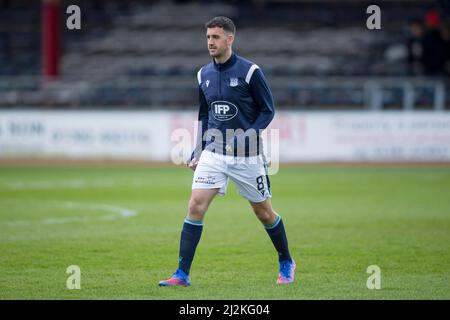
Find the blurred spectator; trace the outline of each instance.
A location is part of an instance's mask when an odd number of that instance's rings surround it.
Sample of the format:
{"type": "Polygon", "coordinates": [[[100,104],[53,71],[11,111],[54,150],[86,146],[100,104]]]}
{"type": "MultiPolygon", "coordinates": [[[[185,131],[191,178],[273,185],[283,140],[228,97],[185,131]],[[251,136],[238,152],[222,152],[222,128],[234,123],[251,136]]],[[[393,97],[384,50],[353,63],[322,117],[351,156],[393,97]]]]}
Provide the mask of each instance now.
{"type": "Polygon", "coordinates": [[[423,54],[422,61],[425,75],[431,76],[442,75],[444,74],[447,53],[446,44],[440,30],[440,19],[439,12],[435,9],[431,9],[426,13],[425,20],[425,25],[426,29],[422,41],[423,54]]]}
{"type": "Polygon", "coordinates": [[[418,75],[422,73],[422,58],[423,54],[422,41],[424,30],[421,20],[415,19],[410,22],[408,33],[409,31],[407,43],[408,63],[408,75],[418,75]]]}

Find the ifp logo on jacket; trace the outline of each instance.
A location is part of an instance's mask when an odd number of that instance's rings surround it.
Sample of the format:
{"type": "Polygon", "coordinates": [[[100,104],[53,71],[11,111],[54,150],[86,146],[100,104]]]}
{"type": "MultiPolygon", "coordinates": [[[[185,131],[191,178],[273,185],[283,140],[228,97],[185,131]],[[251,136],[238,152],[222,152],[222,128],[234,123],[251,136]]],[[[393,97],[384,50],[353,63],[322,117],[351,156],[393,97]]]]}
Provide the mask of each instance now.
{"type": "Polygon", "coordinates": [[[233,104],[229,102],[225,101],[215,101],[211,103],[211,106],[213,113],[214,118],[219,121],[226,121],[230,120],[236,116],[238,112],[238,108],[233,104]]]}

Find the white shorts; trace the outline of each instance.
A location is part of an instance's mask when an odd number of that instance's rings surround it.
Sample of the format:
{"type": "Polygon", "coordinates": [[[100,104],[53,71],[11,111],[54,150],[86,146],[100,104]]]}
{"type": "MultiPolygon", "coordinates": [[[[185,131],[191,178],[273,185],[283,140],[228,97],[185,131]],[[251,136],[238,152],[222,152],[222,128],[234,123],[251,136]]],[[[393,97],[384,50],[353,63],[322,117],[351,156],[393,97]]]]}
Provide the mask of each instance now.
{"type": "Polygon", "coordinates": [[[223,155],[204,150],[201,155],[193,177],[192,189],[219,189],[219,195],[225,195],[230,177],[237,187],[240,195],[252,202],[256,203],[261,202],[271,197],[270,182],[267,173],[267,166],[262,155],[250,157],[236,157],[228,155],[223,155]]]}

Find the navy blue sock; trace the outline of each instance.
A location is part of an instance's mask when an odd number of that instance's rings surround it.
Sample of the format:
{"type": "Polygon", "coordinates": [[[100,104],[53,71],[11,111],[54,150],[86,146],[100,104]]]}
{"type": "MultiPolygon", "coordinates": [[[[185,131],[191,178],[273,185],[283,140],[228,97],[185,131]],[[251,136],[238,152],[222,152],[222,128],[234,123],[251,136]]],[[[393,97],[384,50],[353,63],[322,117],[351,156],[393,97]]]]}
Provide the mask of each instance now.
{"type": "Polygon", "coordinates": [[[278,253],[279,257],[279,261],[288,260],[292,260],[289,251],[288,247],[288,243],[285,230],[282,219],[279,215],[274,223],[270,225],[264,225],[265,228],[272,241],[273,244],[278,253]]]}
{"type": "Polygon", "coordinates": [[[201,236],[203,225],[201,221],[195,221],[186,219],[183,225],[183,228],[181,234],[180,244],[179,265],[179,269],[180,269],[187,274],[189,274],[191,266],[194,256],[196,248],[201,236]]]}

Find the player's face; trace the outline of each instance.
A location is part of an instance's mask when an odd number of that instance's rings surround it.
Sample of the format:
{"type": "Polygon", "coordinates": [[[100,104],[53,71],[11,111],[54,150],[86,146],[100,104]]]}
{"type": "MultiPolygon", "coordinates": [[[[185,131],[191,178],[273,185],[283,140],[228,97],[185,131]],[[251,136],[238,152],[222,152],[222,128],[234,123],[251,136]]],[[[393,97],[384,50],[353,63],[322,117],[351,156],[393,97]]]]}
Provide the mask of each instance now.
{"type": "Polygon", "coordinates": [[[224,55],[231,46],[233,39],[233,35],[225,32],[223,28],[217,27],[212,28],[207,28],[207,41],[208,49],[210,56],[214,58],[218,58],[224,55]]]}

